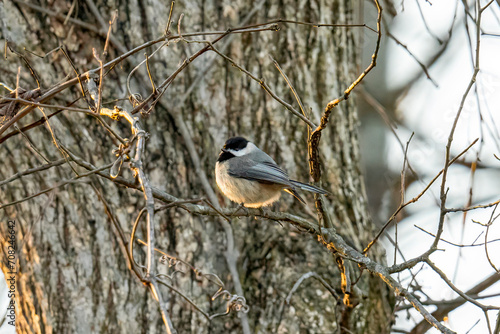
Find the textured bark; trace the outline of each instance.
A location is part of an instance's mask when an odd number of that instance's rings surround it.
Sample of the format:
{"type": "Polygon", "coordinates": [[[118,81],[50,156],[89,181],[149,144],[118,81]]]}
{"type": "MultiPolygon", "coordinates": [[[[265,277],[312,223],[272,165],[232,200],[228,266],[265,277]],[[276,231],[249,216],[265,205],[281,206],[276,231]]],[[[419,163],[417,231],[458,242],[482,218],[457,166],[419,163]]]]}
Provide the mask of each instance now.
{"type": "MultiPolygon", "coordinates": [[[[108,180],[93,176],[0,211],[0,220],[15,219],[19,227],[20,258],[18,325],[19,333],[164,333],[157,304],[128,268],[117,235],[94,188],[101,192],[125,232],[130,233],[133,222],[144,205],[143,193],[117,186],[108,180]]],[[[205,53],[181,72],[144,124],[150,136],[146,149],[148,175],[152,184],[180,198],[197,198],[207,196],[188,150],[182,128],[185,124],[199,155],[202,168],[215,189],[213,170],[218,150],[228,136],[245,135],[277,160],[297,180],[308,181],[307,127],[263,91],[260,85],[212,53],[205,53]]],[[[336,332],[340,320],[354,333],[388,333],[391,323],[391,294],[382,281],[365,273],[356,285],[356,306],[341,320],[342,307],[317,280],[306,280],[293,294],[290,306],[284,302],[294,283],[306,272],[315,271],[340,293],[340,276],[334,256],[319,242],[287,225],[249,218],[232,220],[239,274],[250,311],[248,315],[251,331],[257,333],[316,333],[336,332]]],[[[256,76],[263,79],[286,101],[297,105],[286,84],[267,55],[273,55],[312,112],[311,119],[318,124],[323,107],[342,92],[356,77],[364,64],[359,64],[359,31],[352,28],[317,28],[287,24],[280,31],[235,35],[217,44],[219,49],[256,76]]],[[[322,139],[323,186],[332,192],[329,206],[337,231],[361,251],[373,235],[359,163],[358,122],[355,101],[349,100],[336,107],[322,139]]],[[[51,130],[59,142],[97,167],[113,162],[112,149],[118,146],[94,118],[64,110],[50,119],[50,128],[45,125],[8,139],[0,148],[3,163],[0,174],[2,180],[16,173],[45,163],[36,150],[50,162],[63,157],[53,142],[51,130]]],[[[15,42],[16,50],[26,49],[41,55],[64,43],[77,68],[82,72],[98,66],[92,55],[92,48],[102,51],[105,39],[86,27],[31,9],[20,3],[6,1],[3,5],[3,37],[15,42]]],[[[157,247],[187,261],[202,271],[217,274],[234,294],[234,284],[225,260],[226,232],[216,218],[194,216],[179,208],[157,213],[157,247]]],[[[170,7],[165,1],[95,1],[106,25],[114,9],[119,8],[117,24],[112,34],[127,51],[164,33],[170,7]]],[[[254,1],[239,0],[226,2],[197,0],[176,2],[171,30],[175,31],[178,17],[183,12],[182,31],[222,30],[240,25],[256,5],[254,1]]],[[[264,22],[278,17],[309,22],[358,23],[354,10],[356,4],[346,0],[304,2],[284,0],[277,2],[266,1],[249,19],[248,23],[264,22]]],[[[235,313],[209,322],[176,293],[164,289],[173,323],[179,333],[212,333],[241,332],[241,321],[235,313]]],[[[5,203],[28,196],[75,175],[72,169],[66,163],[39,173],[26,176],[1,187],[0,202],[5,203]]],[[[176,286],[209,313],[224,312],[223,302],[209,300],[217,288],[189,272],[176,278],[176,286]]],[[[203,46],[179,42],[163,49],[151,59],[153,77],[158,84],[185,59],[203,46]]],[[[42,91],[74,72],[61,52],[57,51],[43,59],[25,55],[41,77],[42,91]]],[[[140,53],[113,69],[104,80],[104,102],[127,96],[125,81],[129,71],[145,57],[140,53]]],[[[15,87],[18,64],[23,70],[19,86],[30,90],[37,87],[21,59],[9,52],[7,60],[2,59],[2,81],[15,87]]],[[[78,3],[71,16],[99,30],[100,24],[87,0],[78,3]]],[[[285,194],[275,209],[307,216],[307,210],[285,194]]],[[[144,76],[146,68],[142,67],[132,81],[132,90],[146,97],[150,92],[149,83],[137,77],[144,76]]],[[[73,1],[42,1],[37,5],[67,15],[73,1]]],[[[76,85],[54,99],[53,104],[66,104],[82,95],[76,85]]],[[[130,136],[127,124],[108,121],[122,137],[130,136]]],[[[40,111],[34,111],[21,122],[23,126],[42,117],[40,111]]],[[[108,60],[120,55],[119,45],[111,43],[108,60]]],[[[353,282],[361,272],[347,264],[353,282]]],[[[380,261],[384,258],[379,249],[369,255],[380,261]]],[[[145,226],[138,235],[145,241],[145,226]]],[[[124,177],[132,178],[131,173],[124,168],[124,177]]],[[[167,273],[168,267],[160,265],[160,272],[167,273]]],[[[72,164],[75,171],[84,172],[82,168],[72,164]]],[[[220,194],[220,202],[230,205],[220,194]]]]}

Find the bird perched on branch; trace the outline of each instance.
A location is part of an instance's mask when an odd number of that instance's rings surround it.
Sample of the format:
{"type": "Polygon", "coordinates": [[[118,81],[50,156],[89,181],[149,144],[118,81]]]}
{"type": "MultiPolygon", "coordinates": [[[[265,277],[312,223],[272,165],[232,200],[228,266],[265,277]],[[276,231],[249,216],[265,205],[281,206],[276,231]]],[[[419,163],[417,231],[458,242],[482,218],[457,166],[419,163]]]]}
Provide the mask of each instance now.
{"type": "Polygon", "coordinates": [[[232,201],[250,208],[258,208],[271,205],[279,199],[282,191],[288,192],[305,205],[305,202],[296,191],[297,188],[308,191],[321,194],[328,194],[328,192],[320,188],[290,179],[285,171],[279,167],[273,159],[254,144],[243,137],[232,137],[227,140],[220,153],[215,168],[217,184],[226,197],[232,201]]]}

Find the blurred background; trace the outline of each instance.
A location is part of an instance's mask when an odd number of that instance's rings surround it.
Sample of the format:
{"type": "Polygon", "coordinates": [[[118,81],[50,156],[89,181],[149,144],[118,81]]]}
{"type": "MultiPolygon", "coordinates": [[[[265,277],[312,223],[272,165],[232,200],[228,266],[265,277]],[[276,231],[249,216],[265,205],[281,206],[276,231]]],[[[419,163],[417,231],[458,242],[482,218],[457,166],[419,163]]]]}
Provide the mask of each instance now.
{"type": "MultiPolygon", "coordinates": [[[[362,160],[366,176],[367,189],[372,217],[384,225],[401,202],[401,173],[403,166],[405,149],[408,142],[407,160],[411,170],[407,168],[405,175],[404,200],[408,201],[419,194],[444,166],[445,149],[453,123],[462,102],[463,106],[454,135],[450,153],[453,159],[476,139],[480,140],[450,168],[447,183],[448,193],[447,208],[460,208],[491,203],[500,200],[500,63],[500,10],[498,1],[411,1],[383,1],[385,33],[376,69],[368,76],[363,89],[357,95],[360,107],[362,160]],[[474,83],[464,102],[463,97],[472,79],[477,60],[480,67],[474,83]],[[475,19],[478,5],[483,6],[489,5],[482,13],[479,32],[475,19]],[[477,41],[480,36],[479,52],[477,41]]],[[[431,257],[461,291],[466,291],[493,274],[500,266],[500,222],[496,219],[500,212],[496,206],[464,213],[459,211],[447,216],[443,238],[463,248],[442,241],[438,246],[442,250],[431,257]],[[485,240],[490,241],[486,254],[485,240]]],[[[400,251],[394,255],[395,247],[389,240],[385,242],[389,264],[418,256],[430,246],[434,238],[420,229],[435,233],[439,217],[440,189],[440,177],[419,201],[406,207],[397,217],[398,229],[393,226],[387,232],[393,242],[397,240],[400,251]]],[[[423,299],[444,300],[458,297],[428,266],[417,266],[412,271],[414,276],[407,274],[399,277],[423,299]]],[[[483,310],[468,303],[449,314],[448,324],[460,333],[488,333],[493,328],[498,315],[497,311],[489,311],[491,322],[488,326],[483,310]]],[[[395,328],[410,330],[422,320],[413,312],[400,312],[395,328]]],[[[487,305],[499,305],[500,286],[498,282],[480,294],[497,296],[479,301],[487,305]]],[[[374,42],[365,34],[364,63],[369,63],[374,42]]],[[[365,2],[364,15],[370,25],[376,19],[365,2]]]]}

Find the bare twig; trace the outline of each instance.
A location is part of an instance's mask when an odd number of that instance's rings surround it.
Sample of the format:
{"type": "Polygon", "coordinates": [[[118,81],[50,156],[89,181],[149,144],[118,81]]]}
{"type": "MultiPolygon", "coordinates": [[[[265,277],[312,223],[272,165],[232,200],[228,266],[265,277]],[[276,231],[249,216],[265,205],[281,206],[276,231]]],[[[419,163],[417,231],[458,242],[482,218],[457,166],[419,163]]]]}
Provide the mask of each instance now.
{"type": "Polygon", "coordinates": [[[164,33],[167,37],[170,33],[170,28],[172,20],[172,16],[173,10],[175,3],[175,1],[171,1],[170,11],[169,12],[169,16],[167,21],[167,25],[164,33]]]}
{"type": "MultiPolygon", "coordinates": [[[[126,110],[115,108],[114,112],[111,116],[115,119],[122,117],[126,119],[131,125],[132,134],[137,138],[135,156],[131,164],[131,168],[139,180],[142,192],[143,191],[146,203],[147,219],[147,239],[148,249],[146,257],[147,258],[146,271],[143,281],[147,282],[154,299],[158,301],[162,317],[166,327],[168,334],[176,333],[168,313],[156,280],[156,262],[154,258],[155,232],[154,219],[155,210],[154,205],[154,199],[151,186],[144,170],[143,161],[145,142],[147,134],[140,123],[138,117],[134,117],[131,113],[126,110]]],[[[110,115],[106,109],[101,112],[104,115],[110,115]]]]}
{"type": "MultiPolygon", "coordinates": [[[[463,292],[455,286],[442,270],[437,267],[431,260],[427,259],[425,262],[433,269],[450,288],[467,301],[482,309],[483,310],[500,310],[500,306],[486,305],[484,305],[480,303],[463,292]]],[[[496,276],[496,280],[500,279],[496,276]]],[[[497,272],[496,275],[498,276],[497,272]]]]}
{"type": "Polygon", "coordinates": [[[485,252],[487,259],[491,267],[500,275],[500,271],[495,265],[491,259],[489,255],[488,246],[489,242],[488,241],[488,236],[490,228],[493,223],[499,216],[500,215],[495,216],[495,212],[498,207],[498,204],[496,204],[493,209],[488,222],[487,225],[485,236],[485,243],[484,241],[485,252]]]}
{"type": "MultiPolygon", "coordinates": [[[[282,23],[287,23],[301,25],[305,25],[310,26],[315,28],[320,27],[342,27],[347,28],[351,27],[356,28],[365,28],[371,31],[376,33],[377,31],[374,29],[370,27],[365,24],[332,24],[318,23],[299,21],[295,20],[281,19],[277,19],[275,20],[274,20],[267,22],[273,24],[282,23]]],[[[254,24],[256,25],[251,25],[247,26],[247,28],[256,27],[260,26],[262,24],[254,24]]]]}
{"type": "MultiPolygon", "coordinates": [[[[103,204],[106,213],[112,222],[115,228],[120,245],[129,264],[131,270],[141,281],[143,277],[139,267],[145,268],[135,262],[133,254],[133,248],[127,249],[127,241],[124,233],[120,225],[116,216],[112,214],[110,206],[105,199],[101,192],[92,184],[91,185],[103,204]]],[[[218,286],[219,290],[224,288],[224,284],[222,282],[216,275],[208,273],[202,273],[200,270],[193,267],[187,262],[167,254],[159,249],[155,248],[156,251],[169,258],[169,266],[181,263],[194,271],[197,277],[202,277],[218,286]]],[[[157,282],[169,288],[183,298],[208,320],[214,319],[213,318],[218,315],[210,315],[204,311],[186,295],[181,291],[172,285],[160,278],[161,275],[157,275],[157,282]]],[[[179,206],[180,204],[195,203],[202,201],[204,199],[194,199],[170,204],[159,207],[155,211],[165,210],[166,209],[179,206]]],[[[146,212],[146,208],[141,210],[132,230],[131,237],[129,244],[130,248],[134,243],[134,237],[137,224],[142,214],[146,212]]],[[[137,239],[137,241],[147,246],[147,243],[137,239]]],[[[213,299],[217,298],[215,295],[213,299]]]]}
{"type": "Polygon", "coordinates": [[[283,100],[275,94],[263,79],[259,79],[251,73],[239,65],[230,58],[219,51],[212,45],[210,45],[210,49],[229,62],[235,67],[237,68],[252,79],[260,84],[260,85],[270,96],[281,104],[294,115],[296,116],[306,123],[310,128],[316,128],[316,126],[303,114],[298,111],[292,106],[288,103],[283,100]]]}
{"type": "MultiPolygon", "coordinates": [[[[405,149],[404,145],[396,131],[397,125],[395,121],[390,118],[383,105],[371,94],[362,87],[364,86],[359,86],[355,92],[361,96],[366,102],[376,110],[390,130],[398,142],[400,146],[403,153],[405,149]]],[[[412,167],[410,161],[407,160],[408,167],[414,176],[418,179],[418,176],[416,172],[412,167]]]]}
{"type": "MultiPolygon", "coordinates": [[[[483,246],[487,243],[485,242],[483,243],[475,243],[475,241],[471,244],[460,244],[454,243],[445,239],[441,238],[440,240],[444,242],[453,246],[464,248],[467,247],[474,247],[483,246]]],[[[425,233],[435,238],[435,234],[432,233],[416,225],[413,226],[425,233]]],[[[493,239],[495,240],[491,240],[487,241],[489,244],[500,241],[500,239],[493,239]]],[[[476,240],[478,239],[477,237],[476,240]]]]}
{"type": "Polygon", "coordinates": [[[500,199],[498,200],[487,204],[477,205],[465,208],[450,208],[446,209],[447,214],[448,213],[453,212],[463,212],[468,211],[485,208],[489,208],[497,205],[500,204],[500,199]]]}
{"type": "Polygon", "coordinates": [[[49,119],[64,110],[84,113],[91,116],[95,118],[105,127],[107,131],[123,144],[125,143],[125,140],[104,121],[100,115],[92,112],[87,109],[72,107],[71,106],[79,100],[79,98],[68,104],[68,106],[55,105],[40,103],[35,102],[26,100],[19,98],[2,98],[5,100],[16,102],[28,105],[38,107],[59,109],[57,111],[51,114],[47,115],[32,123],[17,130],[11,132],[0,138],[0,144],[5,141],[11,137],[16,135],[24,131],[30,130],[36,127],[45,123],[49,119]]]}
{"type": "MultiPolygon", "coordinates": [[[[307,116],[305,112],[305,109],[299,95],[298,94],[290,81],[287,76],[281,68],[278,62],[271,56],[270,57],[273,63],[285,80],[293,94],[298,104],[303,116],[307,118],[307,116]]],[[[312,129],[315,126],[311,126],[312,129]]]]}
{"type": "MultiPolygon", "coordinates": [[[[42,103],[47,101],[55,96],[62,91],[76,84],[81,84],[81,81],[87,79],[91,73],[97,73],[101,67],[77,75],[76,77],[52,87],[36,100],[37,103],[42,103]]],[[[103,70],[107,70],[140,51],[146,48],[166,40],[172,40],[179,39],[179,36],[163,36],[159,38],[145,43],[131,50],[119,50],[124,52],[116,58],[108,62],[102,66],[103,70]]],[[[232,29],[222,32],[219,31],[183,34],[183,38],[188,37],[204,35],[220,35],[217,39],[211,42],[217,41],[231,34],[238,33],[248,33],[260,31],[273,30],[278,29],[274,24],[269,27],[269,23],[263,23],[258,25],[266,28],[252,28],[241,27],[232,29]]],[[[35,107],[30,105],[21,109],[16,115],[0,127],[0,136],[10,127],[31,112],[35,107]]],[[[202,49],[187,61],[162,84],[167,87],[180,71],[186,67],[188,63],[203,53],[207,51],[202,49]]],[[[137,112],[154,96],[151,96],[135,109],[133,113],[137,112]]],[[[27,6],[37,6],[29,4],[17,0],[15,1],[27,6]]],[[[110,39],[113,43],[113,37],[111,34],[110,39]]],[[[38,8],[43,12],[45,12],[42,8],[38,8]]],[[[62,16],[63,21],[66,17],[62,16]]]]}
{"type": "Polygon", "coordinates": [[[285,300],[286,303],[289,304],[293,293],[296,292],[299,287],[306,279],[311,278],[311,277],[316,279],[325,287],[336,300],[340,300],[340,297],[333,287],[332,287],[320,276],[317,273],[313,272],[309,272],[304,274],[296,281],[296,282],[288,294],[285,300]]]}
{"type": "Polygon", "coordinates": [[[480,42],[481,40],[480,31],[482,12],[479,1],[476,3],[477,11],[475,22],[476,26],[476,49],[474,70],[469,83],[463,95],[452,126],[449,134],[445,152],[445,159],[440,190],[440,216],[435,239],[429,250],[436,249],[443,231],[445,218],[447,213],[446,210],[446,205],[447,193],[446,184],[449,167],[451,147],[458,121],[464,108],[465,102],[470,91],[475,84],[477,75],[479,71],[480,51],[480,42]]]}
{"type": "MultiPolygon", "coordinates": [[[[191,63],[197,58],[206,52],[210,50],[212,46],[224,38],[232,33],[237,32],[241,30],[245,30],[248,32],[262,31],[267,30],[272,31],[276,31],[278,30],[276,26],[271,25],[271,26],[264,28],[250,29],[242,28],[230,29],[210,42],[208,45],[199,50],[186,60],[167,78],[159,85],[157,90],[159,94],[151,94],[132,110],[132,114],[136,113],[144,107],[149,102],[154,99],[152,103],[153,105],[159,100],[166,90],[181,71],[182,71],[191,63]]],[[[183,39],[183,36],[179,35],[179,39],[183,39]]]]}
{"type": "MultiPolygon", "coordinates": [[[[379,231],[376,236],[367,246],[362,253],[366,254],[369,250],[378,240],[385,230],[392,222],[401,211],[403,209],[407,206],[418,201],[427,191],[431,186],[439,177],[444,171],[444,167],[427,185],[419,194],[407,202],[400,205],[396,211],[395,211],[384,225],[379,231]]],[[[447,166],[450,166],[469,150],[472,146],[476,144],[479,138],[476,138],[471,144],[458,155],[450,161],[448,162],[447,166]]]]}
{"type": "Polygon", "coordinates": [[[377,58],[379,50],[382,33],[381,29],[382,9],[378,0],[374,0],[378,12],[377,21],[377,40],[371,63],[368,66],[348,88],[344,92],[342,96],[328,103],[321,118],[320,124],[311,134],[308,144],[310,172],[314,182],[319,182],[321,175],[319,152],[319,145],[321,137],[321,132],[325,129],[327,124],[328,124],[329,118],[333,110],[340,102],[348,99],[352,91],[365,77],[376,65],[377,58]]]}
{"type": "Polygon", "coordinates": [[[103,52],[103,56],[106,57],[108,53],[108,48],[110,36],[112,28],[112,26],[115,22],[118,16],[118,10],[115,10],[111,19],[108,23],[109,25],[107,36],[106,35],[106,40],[103,52]]]}
{"type": "Polygon", "coordinates": [[[73,184],[81,181],[78,179],[94,174],[98,174],[104,170],[111,168],[111,164],[109,164],[98,168],[96,168],[86,173],[78,175],[71,179],[62,181],[51,187],[45,189],[41,191],[29,196],[6,204],[0,205],[0,210],[10,206],[21,203],[51,191],[57,188],[64,186],[68,184],[73,184]]]}
{"type": "MultiPolygon", "coordinates": [[[[26,66],[30,71],[30,72],[36,83],[39,89],[41,88],[39,75],[37,73],[31,65],[27,58],[21,53],[15,50],[9,42],[10,41],[6,40],[6,49],[8,48],[10,51],[23,60],[26,66]]],[[[16,84],[16,88],[19,88],[19,79],[20,65],[18,68],[18,74],[16,84]]]]}
{"type": "MultiPolygon", "coordinates": [[[[96,104],[96,113],[100,113],[99,112],[101,108],[102,97],[103,79],[104,70],[103,68],[104,64],[97,53],[97,49],[93,48],[93,55],[95,59],[96,59],[100,66],[99,73],[99,84],[97,90],[97,96],[92,96],[96,104]]],[[[89,80],[93,80],[91,79],[89,78],[89,80]]]]}
{"type": "Polygon", "coordinates": [[[37,167],[31,168],[21,172],[19,172],[6,179],[2,181],[0,181],[0,187],[15,180],[27,175],[39,172],[50,168],[64,164],[67,160],[64,158],[54,161],[48,163],[37,167]]]}
{"type": "Polygon", "coordinates": [[[394,36],[389,32],[387,30],[387,35],[392,39],[399,45],[404,48],[407,52],[419,65],[426,76],[430,81],[436,88],[440,86],[437,83],[430,75],[425,64],[424,64],[412,53],[406,45],[401,42],[394,36]]]}

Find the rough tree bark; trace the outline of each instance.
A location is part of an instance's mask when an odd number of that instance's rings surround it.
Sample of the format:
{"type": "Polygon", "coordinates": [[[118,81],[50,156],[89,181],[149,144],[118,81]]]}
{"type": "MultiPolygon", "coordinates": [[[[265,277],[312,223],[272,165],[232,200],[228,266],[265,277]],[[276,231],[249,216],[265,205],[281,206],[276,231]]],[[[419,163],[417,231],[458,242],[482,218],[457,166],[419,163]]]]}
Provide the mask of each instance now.
{"type": "MultiPolygon", "coordinates": [[[[20,272],[18,282],[18,332],[23,333],[164,333],[164,327],[155,301],[129,270],[117,236],[99,195],[103,197],[124,231],[129,234],[134,220],[144,205],[142,193],[118,186],[95,175],[0,211],[0,221],[15,219],[18,224],[20,272]]],[[[219,150],[227,136],[245,135],[271,155],[297,180],[308,181],[307,127],[261,89],[259,85],[212,52],[208,52],[189,65],[177,78],[144,123],[150,136],[146,146],[147,172],[152,184],[180,198],[207,197],[199,174],[204,172],[215,190],[213,168],[219,150]],[[197,170],[185,136],[190,137],[199,156],[202,170],[197,170]]],[[[317,280],[306,279],[292,295],[290,305],[284,302],[295,282],[307,272],[314,271],[341,294],[339,272],[335,258],[320,242],[286,224],[244,218],[232,220],[239,276],[250,310],[247,315],[252,333],[303,333],[336,332],[340,322],[354,333],[388,333],[392,322],[392,294],[380,279],[364,273],[353,289],[353,309],[343,307],[317,280]]],[[[367,64],[360,64],[360,28],[332,27],[318,28],[292,24],[280,24],[281,30],[231,36],[218,44],[218,49],[271,86],[284,101],[297,105],[286,84],[268,56],[272,54],[311,110],[311,119],[317,124],[326,104],[345,90],[367,64]]],[[[108,60],[164,33],[171,4],[164,1],[39,1],[28,5],[21,1],[5,1],[2,5],[2,36],[9,39],[17,51],[28,50],[42,55],[63,43],[76,66],[81,72],[99,66],[93,57],[92,48],[102,51],[108,22],[114,9],[118,9],[118,17],[108,60]]],[[[332,212],[334,228],[360,251],[373,238],[373,226],[367,210],[365,191],[359,164],[358,121],[355,100],[350,98],[335,109],[322,140],[323,186],[332,192],[327,209],[332,212]]],[[[178,16],[183,13],[182,32],[218,30],[280,18],[303,21],[342,24],[362,23],[355,10],[359,3],[346,0],[322,1],[229,1],[196,0],[176,2],[171,30],[176,33],[178,16]]],[[[1,181],[26,169],[63,158],[52,137],[97,167],[113,162],[112,149],[117,146],[95,118],[64,110],[50,119],[50,128],[45,125],[8,139],[0,147],[2,162],[1,181]]],[[[204,271],[218,275],[232,293],[236,291],[225,258],[227,238],[218,218],[195,216],[178,208],[157,213],[157,247],[176,255],[204,271]]],[[[225,333],[242,331],[241,322],[236,313],[209,322],[174,292],[164,289],[174,326],[179,333],[225,333]]],[[[84,172],[78,165],[64,162],[59,166],[20,178],[1,187],[0,202],[5,203],[26,197],[74,176],[74,170],[84,172]]],[[[61,52],[57,51],[42,59],[24,52],[39,76],[42,90],[75,73],[61,52]]],[[[161,82],[185,59],[202,46],[180,42],[164,48],[150,60],[154,80],[161,82]]],[[[142,52],[113,69],[104,80],[104,102],[127,97],[125,81],[132,68],[145,58],[142,52]]],[[[223,311],[223,304],[209,299],[215,291],[213,286],[199,283],[193,273],[178,277],[176,285],[198,304],[213,313],[223,311]]],[[[2,59],[1,82],[16,86],[17,67],[21,66],[20,88],[35,89],[36,84],[21,59],[7,50],[7,59],[2,59]]],[[[285,196],[273,209],[305,216],[310,212],[290,197],[285,196]]],[[[145,67],[132,80],[132,90],[146,97],[150,92],[149,83],[144,81],[145,67]]],[[[53,104],[66,104],[81,96],[79,87],[75,86],[53,99],[53,104]]],[[[129,129],[124,123],[108,122],[123,137],[129,136],[129,129]]],[[[33,111],[20,125],[42,118],[41,111],[33,111]]],[[[373,258],[383,263],[383,250],[375,249],[369,254],[373,258]]],[[[359,269],[346,263],[353,281],[360,275],[359,269]]],[[[219,195],[220,204],[230,204],[219,195]]],[[[132,178],[132,174],[124,169],[125,177],[132,178]]]]}

